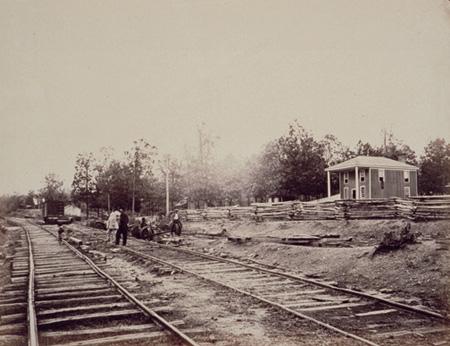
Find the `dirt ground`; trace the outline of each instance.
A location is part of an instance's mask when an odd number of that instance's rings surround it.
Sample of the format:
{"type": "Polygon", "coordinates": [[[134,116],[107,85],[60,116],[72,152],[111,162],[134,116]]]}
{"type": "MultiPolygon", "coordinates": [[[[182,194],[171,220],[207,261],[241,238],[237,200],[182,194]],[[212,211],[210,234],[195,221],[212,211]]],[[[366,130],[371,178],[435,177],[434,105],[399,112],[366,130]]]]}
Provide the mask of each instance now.
{"type": "Polygon", "coordinates": [[[0,287],[3,287],[4,283],[9,283],[10,279],[11,268],[10,264],[10,260],[9,256],[13,255],[15,246],[14,244],[16,240],[18,240],[20,235],[17,228],[9,226],[7,222],[0,218],[0,287]]]}
{"type": "MultiPolygon", "coordinates": [[[[15,250],[15,242],[20,238],[20,233],[17,227],[11,227],[4,219],[0,219],[0,293],[4,285],[10,283],[11,271],[11,260],[10,256],[14,254],[15,250]]],[[[26,344],[26,336],[0,336],[0,346],[4,345],[7,346],[17,346],[26,344]]],[[[1,324],[1,319],[2,311],[0,308],[0,326],[1,324]]]]}
{"type": "Polygon", "coordinates": [[[203,249],[203,251],[223,256],[245,258],[287,269],[296,273],[337,283],[339,286],[367,291],[375,290],[380,291],[389,297],[403,302],[420,305],[446,313],[450,312],[450,253],[448,245],[450,241],[450,221],[411,223],[411,231],[419,235],[417,243],[407,245],[405,248],[385,253],[373,255],[375,246],[379,244],[385,232],[398,229],[404,225],[404,221],[396,220],[359,220],[343,221],[328,220],[324,221],[268,221],[264,222],[238,221],[184,222],[184,233],[189,246],[203,249]],[[318,247],[287,245],[273,242],[274,237],[293,237],[301,235],[311,235],[322,236],[331,234],[344,242],[345,247],[318,247]],[[227,236],[234,237],[252,237],[250,241],[239,244],[228,240],[227,236]],[[210,237],[220,233],[224,232],[224,236],[210,237]]]}

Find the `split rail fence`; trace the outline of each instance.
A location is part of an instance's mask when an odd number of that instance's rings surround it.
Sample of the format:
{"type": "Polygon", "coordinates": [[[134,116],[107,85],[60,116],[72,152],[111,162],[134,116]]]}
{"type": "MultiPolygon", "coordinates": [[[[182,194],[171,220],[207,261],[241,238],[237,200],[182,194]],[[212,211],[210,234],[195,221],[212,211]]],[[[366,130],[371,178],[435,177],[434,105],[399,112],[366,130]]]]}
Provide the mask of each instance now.
{"type": "Polygon", "coordinates": [[[450,196],[428,196],[412,197],[408,199],[397,198],[360,200],[339,200],[328,202],[307,202],[295,201],[272,203],[255,203],[248,207],[239,207],[239,206],[181,210],[180,215],[187,221],[196,221],[229,219],[262,221],[267,220],[315,220],[362,219],[408,219],[416,221],[437,220],[450,219],[450,196]]]}

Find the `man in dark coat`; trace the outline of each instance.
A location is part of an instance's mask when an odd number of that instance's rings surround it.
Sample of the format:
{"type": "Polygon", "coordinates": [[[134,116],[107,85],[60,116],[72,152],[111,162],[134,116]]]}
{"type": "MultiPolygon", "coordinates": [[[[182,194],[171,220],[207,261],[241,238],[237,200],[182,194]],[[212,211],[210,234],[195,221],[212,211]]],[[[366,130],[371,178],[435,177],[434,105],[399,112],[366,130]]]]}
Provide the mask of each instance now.
{"type": "Polygon", "coordinates": [[[116,233],[116,245],[119,245],[120,239],[122,235],[122,242],[123,246],[126,246],[127,237],[128,229],[128,224],[129,220],[128,216],[123,209],[120,209],[119,227],[116,233]]]}

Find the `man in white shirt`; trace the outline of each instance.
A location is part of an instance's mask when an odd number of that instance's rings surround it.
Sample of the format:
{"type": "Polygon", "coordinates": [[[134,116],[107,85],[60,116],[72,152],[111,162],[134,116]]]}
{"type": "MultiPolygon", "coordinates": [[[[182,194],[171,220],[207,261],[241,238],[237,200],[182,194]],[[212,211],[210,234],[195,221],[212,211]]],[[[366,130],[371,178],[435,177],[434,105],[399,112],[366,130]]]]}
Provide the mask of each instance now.
{"type": "Polygon", "coordinates": [[[115,234],[119,227],[119,222],[120,212],[119,212],[116,207],[111,213],[107,221],[107,233],[106,242],[110,242],[111,240],[111,235],[115,234]]]}

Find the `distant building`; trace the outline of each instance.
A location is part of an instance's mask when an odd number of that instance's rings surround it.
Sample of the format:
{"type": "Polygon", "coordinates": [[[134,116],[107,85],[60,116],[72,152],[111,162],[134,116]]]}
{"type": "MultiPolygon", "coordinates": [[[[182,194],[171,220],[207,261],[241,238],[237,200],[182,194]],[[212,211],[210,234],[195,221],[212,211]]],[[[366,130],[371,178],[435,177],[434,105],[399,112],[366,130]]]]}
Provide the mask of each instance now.
{"type": "Polygon", "coordinates": [[[64,214],[69,216],[76,217],[80,218],[81,216],[81,209],[78,207],[74,205],[66,205],[64,208],[64,214]]]}
{"type": "Polygon", "coordinates": [[[418,167],[383,157],[359,156],[354,158],[330,167],[326,168],[327,176],[328,196],[331,196],[331,173],[335,173],[339,174],[339,191],[341,199],[365,199],[378,198],[401,197],[417,196],[418,192],[417,183],[417,175],[418,167]]]}

